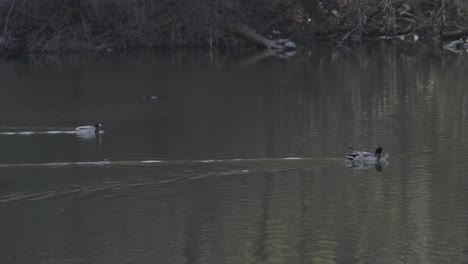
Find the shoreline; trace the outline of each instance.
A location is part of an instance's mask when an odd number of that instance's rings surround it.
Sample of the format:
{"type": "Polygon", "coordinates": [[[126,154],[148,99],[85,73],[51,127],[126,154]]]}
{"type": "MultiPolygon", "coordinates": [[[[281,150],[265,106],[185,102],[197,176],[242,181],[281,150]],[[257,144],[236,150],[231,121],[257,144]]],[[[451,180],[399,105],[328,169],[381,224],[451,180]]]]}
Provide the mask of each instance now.
{"type": "Polygon", "coordinates": [[[394,1],[382,1],[381,6],[376,3],[356,0],[344,1],[332,1],[313,3],[305,0],[293,1],[286,0],[274,2],[262,0],[253,3],[249,1],[231,0],[219,4],[210,0],[201,0],[196,2],[176,1],[156,2],[149,0],[116,0],[102,1],[90,0],[57,2],[46,0],[29,1],[17,0],[7,0],[0,3],[0,47],[0,53],[94,51],[110,51],[146,48],[155,49],[179,47],[189,48],[193,47],[232,50],[240,47],[259,46],[278,48],[277,41],[286,39],[303,46],[319,41],[329,41],[338,45],[344,45],[351,42],[383,38],[394,38],[457,39],[468,35],[468,5],[462,3],[431,0],[419,4],[394,1]]]}

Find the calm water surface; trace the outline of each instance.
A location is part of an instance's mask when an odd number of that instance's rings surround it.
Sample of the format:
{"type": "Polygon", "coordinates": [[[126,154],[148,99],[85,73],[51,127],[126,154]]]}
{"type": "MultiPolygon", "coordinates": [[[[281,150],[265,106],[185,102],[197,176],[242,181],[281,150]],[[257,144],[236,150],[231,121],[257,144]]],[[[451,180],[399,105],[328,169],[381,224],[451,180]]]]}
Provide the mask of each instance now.
{"type": "Polygon", "coordinates": [[[396,47],[389,45],[373,44],[347,50],[334,50],[323,47],[299,53],[290,60],[267,58],[255,61],[256,54],[241,56],[215,55],[197,51],[98,55],[94,56],[33,57],[0,65],[0,263],[468,263],[468,88],[468,57],[444,52],[422,45],[396,47]],[[382,169],[349,167],[344,159],[348,146],[373,151],[379,144],[390,156],[388,165],[382,169]],[[98,136],[70,133],[78,125],[93,124],[98,119],[104,124],[104,133],[98,136]],[[142,96],[158,96],[158,100],[145,100],[142,96]]]}

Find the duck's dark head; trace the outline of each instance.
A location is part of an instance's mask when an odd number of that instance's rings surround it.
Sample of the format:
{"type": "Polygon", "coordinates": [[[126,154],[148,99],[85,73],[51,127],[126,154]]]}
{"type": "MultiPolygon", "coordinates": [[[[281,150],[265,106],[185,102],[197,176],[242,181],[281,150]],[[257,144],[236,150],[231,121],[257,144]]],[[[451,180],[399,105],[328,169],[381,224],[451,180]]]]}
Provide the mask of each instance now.
{"type": "Polygon", "coordinates": [[[378,147],[375,151],[375,155],[379,160],[381,158],[381,154],[383,150],[383,148],[382,147],[378,147]]]}
{"type": "Polygon", "coordinates": [[[459,41],[455,41],[455,48],[459,49],[463,49],[464,47],[465,42],[466,44],[466,39],[460,39],[459,41]]]}
{"type": "Polygon", "coordinates": [[[99,130],[102,126],[103,125],[99,122],[97,122],[94,126],[96,130],[99,130]]]}

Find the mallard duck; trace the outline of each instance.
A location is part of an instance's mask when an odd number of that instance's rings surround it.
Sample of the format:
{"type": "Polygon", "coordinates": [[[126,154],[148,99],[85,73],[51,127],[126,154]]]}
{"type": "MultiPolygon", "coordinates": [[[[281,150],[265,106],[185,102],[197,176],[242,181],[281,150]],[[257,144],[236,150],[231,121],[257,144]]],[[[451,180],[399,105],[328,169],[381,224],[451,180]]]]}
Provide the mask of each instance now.
{"type": "Polygon", "coordinates": [[[80,126],[75,129],[78,132],[99,132],[102,125],[100,122],[97,122],[95,125],[91,126],[80,126]]]}
{"type": "Polygon", "coordinates": [[[379,162],[382,158],[382,153],[383,149],[382,147],[378,147],[375,151],[375,153],[373,154],[368,152],[360,151],[355,151],[351,148],[349,149],[353,151],[353,152],[347,155],[346,156],[347,159],[353,162],[368,163],[372,163],[379,162]]]}

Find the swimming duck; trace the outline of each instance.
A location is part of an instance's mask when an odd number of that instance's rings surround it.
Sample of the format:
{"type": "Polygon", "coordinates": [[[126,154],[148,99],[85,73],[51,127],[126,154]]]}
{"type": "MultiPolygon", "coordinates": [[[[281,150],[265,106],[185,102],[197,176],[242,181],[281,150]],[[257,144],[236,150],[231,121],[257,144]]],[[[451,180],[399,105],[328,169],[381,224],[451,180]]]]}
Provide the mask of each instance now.
{"type": "Polygon", "coordinates": [[[353,162],[364,163],[373,163],[380,162],[382,158],[382,153],[383,149],[382,147],[378,147],[375,151],[375,153],[373,154],[368,152],[360,151],[355,151],[351,148],[349,148],[353,151],[352,153],[347,155],[346,158],[353,162]]]}
{"type": "Polygon", "coordinates": [[[99,132],[102,125],[100,122],[98,122],[93,126],[80,126],[75,129],[78,132],[99,132]]]}
{"type": "Polygon", "coordinates": [[[467,50],[468,48],[468,43],[466,38],[461,38],[460,40],[456,40],[451,42],[445,46],[444,47],[444,48],[453,52],[460,53],[467,50]]]}
{"type": "Polygon", "coordinates": [[[158,100],[159,98],[159,96],[148,95],[146,96],[142,96],[142,99],[145,100],[150,101],[154,100],[158,100]]]}

